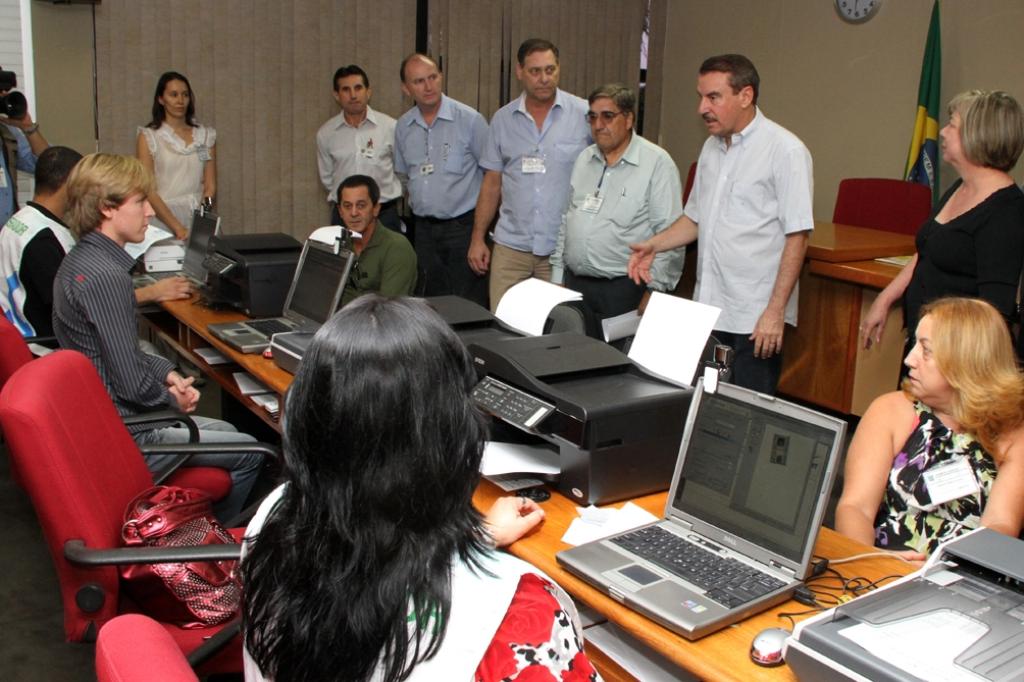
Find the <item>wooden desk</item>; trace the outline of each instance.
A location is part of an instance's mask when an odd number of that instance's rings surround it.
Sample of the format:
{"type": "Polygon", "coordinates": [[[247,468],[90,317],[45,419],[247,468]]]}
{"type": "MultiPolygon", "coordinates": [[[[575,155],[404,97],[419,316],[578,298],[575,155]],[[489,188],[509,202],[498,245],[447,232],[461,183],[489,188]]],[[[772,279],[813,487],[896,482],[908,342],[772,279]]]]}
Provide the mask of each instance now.
{"type": "MultiPolygon", "coordinates": [[[[789,667],[763,668],[750,661],[748,651],[754,636],[766,627],[789,626],[788,620],[777,618],[778,613],[804,611],[807,607],[791,601],[692,643],[618,603],[558,566],[554,554],[569,547],[560,540],[571,520],[577,516],[574,503],[555,491],[550,500],[542,504],[547,518],[537,531],[512,545],[508,551],[541,569],[562,586],[578,601],[591,607],[663,656],[701,679],[712,680],[796,680],[789,667]]],[[[910,572],[910,567],[902,561],[885,558],[871,558],[843,565],[841,571],[846,576],[862,576],[872,579],[910,572]]],[[[823,527],[816,546],[816,554],[832,559],[875,550],[848,539],[829,529],[823,527]]],[[[486,510],[501,493],[497,487],[483,480],[474,495],[474,502],[479,509],[486,510]]],[[[663,514],[667,493],[659,493],[636,499],[635,503],[659,517],[663,514]]]]}
{"type": "Polygon", "coordinates": [[[778,389],[783,394],[842,413],[862,414],[875,397],[896,388],[903,351],[902,314],[897,305],[890,309],[881,345],[866,349],[859,347],[859,326],[878,294],[901,271],[899,266],[877,262],[874,258],[913,254],[915,249],[913,236],[832,223],[817,223],[809,241],[806,263],[800,279],[799,318],[796,331],[789,329],[784,340],[783,367],[778,389]]]}

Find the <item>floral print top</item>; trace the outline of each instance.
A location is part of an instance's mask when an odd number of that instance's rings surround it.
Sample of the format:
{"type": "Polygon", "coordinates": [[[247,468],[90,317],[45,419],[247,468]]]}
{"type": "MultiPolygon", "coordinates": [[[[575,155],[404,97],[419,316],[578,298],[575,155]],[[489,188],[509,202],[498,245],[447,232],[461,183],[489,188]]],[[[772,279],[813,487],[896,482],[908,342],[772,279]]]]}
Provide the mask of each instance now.
{"type": "Polygon", "coordinates": [[[875,519],[875,544],[880,547],[896,550],[908,549],[930,554],[941,543],[979,527],[982,514],[997,473],[996,465],[991,455],[971,435],[951,431],[923,403],[917,402],[914,407],[918,415],[917,426],[894,459],[886,490],[875,519]],[[924,476],[925,472],[960,459],[966,460],[978,483],[978,491],[940,504],[932,504],[924,476]]]}

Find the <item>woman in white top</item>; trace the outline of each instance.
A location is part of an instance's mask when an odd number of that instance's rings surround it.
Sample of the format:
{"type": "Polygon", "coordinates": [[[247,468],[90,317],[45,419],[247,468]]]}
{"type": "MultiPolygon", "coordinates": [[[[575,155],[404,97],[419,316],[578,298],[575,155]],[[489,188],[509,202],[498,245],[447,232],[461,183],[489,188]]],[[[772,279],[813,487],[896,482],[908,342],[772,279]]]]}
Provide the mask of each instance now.
{"type": "Polygon", "coordinates": [[[137,156],[156,177],[156,191],[147,196],[158,217],[154,222],[174,233],[180,240],[185,238],[191,225],[192,212],[204,202],[212,202],[216,194],[216,161],[215,154],[216,130],[195,122],[195,97],[187,78],[179,73],[171,71],[160,76],[154,96],[151,121],[145,126],[138,129],[137,156]]]}

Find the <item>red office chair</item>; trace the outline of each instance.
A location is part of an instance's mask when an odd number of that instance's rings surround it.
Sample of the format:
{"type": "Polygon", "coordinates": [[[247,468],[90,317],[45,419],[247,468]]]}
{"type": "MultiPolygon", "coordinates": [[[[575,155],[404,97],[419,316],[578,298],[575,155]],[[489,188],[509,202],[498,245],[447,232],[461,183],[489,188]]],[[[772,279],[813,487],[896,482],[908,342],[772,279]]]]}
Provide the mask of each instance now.
{"type": "MultiPolygon", "coordinates": [[[[38,517],[56,567],[64,605],[65,635],[70,642],[93,639],[100,626],[120,613],[139,610],[120,590],[118,564],[238,557],[238,545],[217,545],[194,548],[121,548],[120,534],[123,512],[131,498],[154,483],[136,445],[116,411],[92,363],[75,351],[58,351],[21,367],[0,391],[0,422],[8,441],[8,449],[19,470],[38,517]]],[[[193,663],[209,653],[199,645],[223,628],[182,629],[169,623],[163,625],[193,663]]],[[[259,443],[225,444],[197,444],[177,447],[182,451],[223,452],[260,451],[276,457],[276,449],[259,443]]],[[[237,643],[212,657],[205,672],[239,671],[242,661],[237,643]]],[[[243,529],[232,529],[239,538],[243,529]]]]}
{"type": "Polygon", "coordinates": [[[98,682],[147,682],[158,679],[162,682],[200,682],[174,640],[162,625],[148,617],[137,614],[128,614],[114,618],[101,628],[96,643],[96,673],[98,682]]]}
{"type": "Polygon", "coordinates": [[[932,197],[930,188],[922,184],[893,179],[873,178],[850,178],[840,181],[832,222],[913,235],[929,216],[932,209],[932,197]]]}
{"type": "Polygon", "coordinates": [[[0,316],[0,388],[4,385],[11,376],[23,365],[30,361],[34,357],[22,335],[6,317],[0,316]]]}

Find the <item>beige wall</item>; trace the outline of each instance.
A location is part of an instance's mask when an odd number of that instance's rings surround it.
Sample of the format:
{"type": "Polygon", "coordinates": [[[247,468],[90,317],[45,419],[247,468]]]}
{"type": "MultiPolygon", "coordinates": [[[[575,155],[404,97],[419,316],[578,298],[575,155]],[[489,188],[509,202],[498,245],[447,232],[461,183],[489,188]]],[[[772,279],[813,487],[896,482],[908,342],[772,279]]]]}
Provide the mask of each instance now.
{"type": "Polygon", "coordinates": [[[33,2],[31,6],[36,86],[36,111],[31,113],[40,123],[41,130],[51,144],[71,147],[84,154],[96,151],[94,104],[92,7],[85,5],[56,5],[46,2],[33,2]]]}
{"type": "MultiPolygon", "coordinates": [[[[665,82],[661,128],[662,144],[668,149],[683,172],[697,156],[707,133],[696,114],[695,73],[704,57],[725,52],[741,52],[753,60],[761,76],[760,104],[765,114],[796,133],[811,150],[815,168],[815,218],[830,221],[838,182],[845,177],[901,177],[906,160],[916,108],[917,92],[932,0],[885,0],[878,14],[864,25],[849,25],[839,19],[830,0],[788,0],[779,3],[760,0],[673,0],[668,3],[665,82]]],[[[944,103],[961,90],[973,88],[1004,89],[1024,102],[1024,76],[1020,48],[1024,22],[1024,3],[1017,0],[946,0],[941,6],[943,77],[941,98],[944,103]]],[[[956,177],[952,169],[943,163],[939,176],[944,188],[956,177]]],[[[1019,183],[1024,177],[1024,169],[1019,165],[1014,174],[1019,183]]]]}

